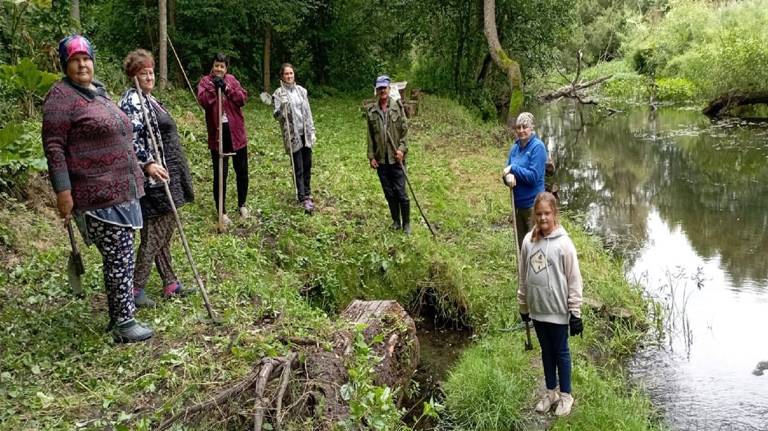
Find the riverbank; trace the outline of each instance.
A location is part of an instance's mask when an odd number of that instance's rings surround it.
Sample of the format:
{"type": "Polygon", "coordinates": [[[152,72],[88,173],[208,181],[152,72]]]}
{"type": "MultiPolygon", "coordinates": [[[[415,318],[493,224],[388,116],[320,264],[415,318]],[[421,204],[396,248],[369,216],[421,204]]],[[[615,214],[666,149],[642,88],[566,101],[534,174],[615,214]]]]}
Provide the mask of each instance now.
{"type": "MultiPolygon", "coordinates": [[[[61,429],[84,428],[151,429],[158,420],[186,404],[204,399],[248,373],[261,357],[283,355],[295,347],[289,340],[304,337],[326,341],[337,327],[334,316],[353,299],[396,299],[414,312],[429,299],[441,320],[472,327],[479,341],[462,356],[446,384],[444,424],[462,425],[463,429],[507,429],[530,421],[538,375],[536,353],[523,354],[521,333],[498,333],[517,324],[514,249],[508,222],[508,193],[497,178],[509,145],[502,129],[475,121],[456,102],[427,96],[410,128],[409,176],[419,199],[439,237],[432,239],[425,225],[417,224],[410,238],[389,231],[386,207],[377,178],[365,162],[365,129],[358,96],[313,100],[318,136],[313,177],[317,214],[308,218],[294,203],[289,167],[270,109],[253,99],[245,110],[249,134],[251,187],[248,204],[254,217],[242,221],[235,214],[229,233],[217,235],[210,189],[211,171],[202,116],[184,91],[163,96],[177,121],[191,165],[198,200],[182,210],[186,233],[199,270],[225,323],[215,326],[207,323],[201,297],[159,302],[158,308],[138,312],[158,333],[149,343],[116,347],[102,330],[108,322],[97,251],[84,247],[86,298],[72,298],[66,283],[67,240],[55,218],[50,189],[43,178],[31,181],[28,201],[16,201],[4,195],[0,211],[2,270],[0,274],[0,340],[3,369],[0,375],[0,422],[13,429],[61,429]]],[[[644,320],[642,296],[624,281],[620,264],[606,256],[598,243],[569,224],[582,260],[586,296],[603,302],[607,310],[624,309],[627,317],[611,320],[608,313],[585,311],[586,336],[574,341],[576,406],[573,417],[552,423],[552,428],[600,429],[619,417],[631,429],[653,428],[648,400],[637,393],[627,393],[620,369],[621,361],[635,348],[644,320]]],[[[197,418],[190,430],[248,424],[251,404],[197,418]]],[[[175,266],[184,284],[194,284],[180,244],[174,243],[175,266]]],[[[306,430],[313,418],[301,418],[283,427],[306,430]]],[[[153,273],[148,293],[159,297],[159,279],[153,273]]],[[[229,184],[230,202],[234,202],[234,186],[229,184]]]]}

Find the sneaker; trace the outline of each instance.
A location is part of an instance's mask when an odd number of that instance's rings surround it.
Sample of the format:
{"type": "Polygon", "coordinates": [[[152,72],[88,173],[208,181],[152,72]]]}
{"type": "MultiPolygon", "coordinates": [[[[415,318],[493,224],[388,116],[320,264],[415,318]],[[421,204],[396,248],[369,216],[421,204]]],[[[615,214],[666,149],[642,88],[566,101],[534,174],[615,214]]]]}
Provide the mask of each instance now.
{"type": "Polygon", "coordinates": [[[130,320],[117,324],[112,331],[114,340],[118,343],[129,343],[147,340],[153,336],[154,332],[149,328],[139,323],[134,319],[130,319],[130,320]]]}
{"type": "Polygon", "coordinates": [[[164,287],[164,297],[169,298],[174,296],[178,296],[182,297],[190,295],[196,292],[198,290],[195,288],[184,288],[179,281],[176,281],[164,287]]]}
{"type": "Polygon", "coordinates": [[[156,304],[146,293],[144,289],[133,289],[134,301],[136,307],[141,308],[152,308],[156,306],[156,304]]]}
{"type": "Polygon", "coordinates": [[[302,206],[305,211],[305,212],[309,213],[313,211],[314,207],[310,200],[309,199],[305,199],[302,203],[302,206]]]}
{"type": "Polygon", "coordinates": [[[231,225],[232,223],[231,219],[229,218],[227,214],[223,214],[222,220],[224,225],[231,225]]]}
{"type": "Polygon", "coordinates": [[[400,223],[398,222],[393,222],[389,227],[389,229],[394,230],[400,230],[402,227],[400,223]]]}
{"type": "Polygon", "coordinates": [[[555,416],[566,416],[570,414],[572,406],[574,402],[574,399],[570,393],[562,393],[560,397],[560,401],[559,401],[555,410],[555,416]]]}
{"type": "Polygon", "coordinates": [[[412,231],[410,223],[405,223],[403,226],[403,231],[405,235],[411,235],[412,231]]]}
{"type": "Polygon", "coordinates": [[[538,402],[535,407],[535,410],[540,413],[545,413],[549,411],[555,404],[558,404],[560,397],[556,390],[547,390],[547,391],[538,402]]]}
{"type": "Polygon", "coordinates": [[[239,211],[241,219],[242,218],[248,218],[250,214],[250,212],[247,207],[243,206],[241,207],[239,207],[239,211]]]}

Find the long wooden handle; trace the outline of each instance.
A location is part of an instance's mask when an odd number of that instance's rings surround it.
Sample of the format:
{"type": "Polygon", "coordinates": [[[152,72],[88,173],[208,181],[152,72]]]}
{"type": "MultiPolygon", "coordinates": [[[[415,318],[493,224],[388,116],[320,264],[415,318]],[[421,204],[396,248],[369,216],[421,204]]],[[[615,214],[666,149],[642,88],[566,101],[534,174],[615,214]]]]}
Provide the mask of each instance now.
{"type": "MultiPolygon", "coordinates": [[[[164,190],[175,218],[186,256],[193,272],[197,283],[203,297],[205,306],[210,318],[215,323],[220,323],[220,319],[211,306],[206,289],[198,272],[191,253],[175,203],[167,181],[163,181],[164,190]]],[[[154,133],[149,120],[149,115],[144,104],[144,100],[137,76],[134,76],[134,82],[141,107],[144,120],[147,131],[153,146],[156,153],[158,152],[158,148],[154,133]]]]}
{"type": "Polygon", "coordinates": [[[224,216],[224,165],[223,142],[223,123],[222,100],[222,95],[221,88],[217,88],[218,120],[218,176],[219,180],[218,187],[218,228],[219,232],[224,232],[225,228],[223,216],[224,216]]]}

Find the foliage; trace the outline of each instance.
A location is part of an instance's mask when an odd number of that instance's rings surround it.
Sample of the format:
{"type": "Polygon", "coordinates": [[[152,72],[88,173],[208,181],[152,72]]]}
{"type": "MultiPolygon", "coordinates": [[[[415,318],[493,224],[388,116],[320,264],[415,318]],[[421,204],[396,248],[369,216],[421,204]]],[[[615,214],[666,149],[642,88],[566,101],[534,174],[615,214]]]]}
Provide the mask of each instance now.
{"type": "Polygon", "coordinates": [[[536,383],[535,369],[530,366],[530,358],[523,353],[522,342],[518,334],[498,337],[488,337],[467,350],[454,368],[444,386],[446,397],[445,402],[448,414],[446,420],[450,427],[457,429],[486,430],[519,429],[524,421],[524,406],[531,396],[530,390],[536,383]]]}
{"type": "MultiPolygon", "coordinates": [[[[62,36],[75,30],[75,25],[71,20],[67,11],[60,7],[52,6],[51,0],[32,0],[26,1],[0,0],[0,63],[7,63],[14,64],[21,58],[25,57],[30,58],[45,70],[58,70],[59,64],[57,49],[57,45],[62,36]]],[[[65,2],[52,2],[61,4],[65,2]]]]}
{"type": "MultiPolygon", "coordinates": [[[[341,387],[340,391],[343,399],[349,403],[350,411],[350,416],[343,426],[347,430],[370,429],[379,431],[404,429],[400,422],[401,412],[397,409],[394,399],[395,393],[388,387],[374,385],[375,373],[375,365],[381,360],[366,342],[363,335],[364,327],[357,326],[355,330],[352,361],[348,367],[349,381],[341,387]]],[[[372,344],[379,344],[384,341],[381,335],[372,340],[372,344]]]]}
{"type": "Polygon", "coordinates": [[[8,124],[0,130],[0,189],[8,189],[24,185],[28,174],[47,169],[47,165],[42,153],[42,148],[39,143],[40,129],[40,123],[24,122],[25,123],[8,124]]]}
{"type": "MultiPolygon", "coordinates": [[[[498,108],[509,103],[509,86],[506,75],[491,64],[488,55],[488,43],[483,32],[483,9],[470,1],[421,1],[414,14],[414,27],[418,29],[414,75],[417,85],[438,93],[456,95],[463,103],[480,109],[486,119],[495,117],[498,108]]],[[[574,8],[566,2],[550,0],[507,0],[496,2],[497,28],[502,45],[509,56],[520,63],[524,80],[555,65],[560,47],[571,35],[570,30],[575,22],[574,8]]]]}
{"type": "MultiPolygon", "coordinates": [[[[672,4],[668,13],[658,23],[637,22],[627,36],[623,50],[631,55],[639,72],[666,78],[678,78],[687,82],[680,90],[685,93],[692,92],[699,98],[713,98],[733,90],[745,92],[766,92],[768,79],[768,32],[764,24],[768,16],[768,3],[764,0],[754,0],[710,5],[699,2],[682,0],[672,4]]],[[[669,81],[679,85],[684,81],[669,81]]]]}
{"type": "Polygon", "coordinates": [[[690,101],[696,98],[698,91],[695,85],[690,80],[683,78],[669,77],[671,78],[659,78],[655,80],[656,90],[656,99],[660,101],[685,102],[690,101]]]}
{"type": "Polygon", "coordinates": [[[42,101],[43,97],[55,81],[59,79],[59,75],[38,70],[34,63],[28,58],[24,58],[15,65],[0,65],[0,81],[4,81],[4,84],[19,95],[23,102],[27,110],[26,114],[29,118],[35,115],[35,101],[42,101]]]}

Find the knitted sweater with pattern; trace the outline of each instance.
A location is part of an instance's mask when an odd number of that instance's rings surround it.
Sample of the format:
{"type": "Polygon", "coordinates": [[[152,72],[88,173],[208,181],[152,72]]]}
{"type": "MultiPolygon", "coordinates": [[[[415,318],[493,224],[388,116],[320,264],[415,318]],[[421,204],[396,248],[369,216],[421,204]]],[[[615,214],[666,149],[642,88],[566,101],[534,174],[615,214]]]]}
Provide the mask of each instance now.
{"type": "Polygon", "coordinates": [[[144,196],[143,175],[132,147],[132,126],[130,120],[109,98],[101,84],[94,81],[95,90],[83,88],[64,78],[54,84],[46,96],[43,107],[42,140],[53,188],[56,193],[67,190],[71,190],[75,213],[108,207],[144,196]]]}

